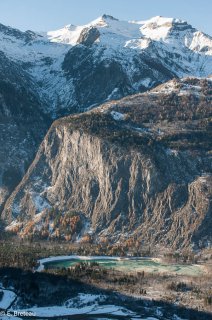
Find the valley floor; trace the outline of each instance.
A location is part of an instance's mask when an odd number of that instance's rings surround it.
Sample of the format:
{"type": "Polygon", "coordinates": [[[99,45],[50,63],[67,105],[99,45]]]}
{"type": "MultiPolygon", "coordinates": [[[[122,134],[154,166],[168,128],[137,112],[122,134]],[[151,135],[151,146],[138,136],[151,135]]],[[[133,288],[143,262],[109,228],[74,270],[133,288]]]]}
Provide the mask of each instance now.
{"type": "MultiPolygon", "coordinates": [[[[39,267],[38,260],[47,258],[41,261],[53,261],[55,257],[49,258],[47,257],[82,253],[88,256],[96,252],[96,247],[89,246],[80,247],[63,244],[46,243],[45,247],[43,243],[21,243],[8,241],[0,243],[0,281],[1,285],[0,294],[0,308],[4,311],[9,310],[13,314],[17,310],[36,313],[37,319],[73,315],[82,317],[77,319],[148,319],[169,320],[184,319],[211,319],[211,289],[212,285],[211,272],[211,254],[210,250],[205,251],[198,262],[202,269],[201,274],[186,274],[170,272],[151,272],[146,269],[132,271],[128,269],[106,268],[97,262],[88,260],[77,263],[67,269],[63,267],[43,270],[39,267]]],[[[155,257],[151,259],[162,264],[168,264],[173,267],[173,261],[167,262],[163,256],[159,259],[155,257]]],[[[189,267],[188,263],[184,263],[184,267],[189,267]]],[[[118,262],[120,258],[114,257],[118,262]]],[[[107,257],[108,262],[112,257],[107,257]]],[[[2,314],[1,319],[5,319],[2,314]]],[[[124,261],[137,259],[128,259],[124,261]]],[[[182,262],[178,263],[183,266],[182,262]]]]}
{"type": "MultiPolygon", "coordinates": [[[[109,269],[104,268],[104,264],[93,263],[88,260],[85,262],[79,263],[65,270],[63,264],[64,263],[53,265],[50,261],[54,261],[54,257],[48,259],[44,259],[44,261],[49,261],[50,267],[45,271],[56,274],[67,274],[68,276],[102,289],[120,293],[126,296],[153,301],[168,302],[177,306],[181,306],[198,310],[207,311],[211,311],[211,306],[210,302],[212,282],[211,275],[211,265],[209,264],[202,265],[202,273],[196,274],[196,275],[191,272],[190,276],[187,272],[187,268],[191,267],[191,271],[193,271],[194,265],[177,265],[181,268],[179,273],[175,272],[150,272],[146,266],[143,271],[140,268],[139,271],[127,269],[119,268],[118,267],[109,269]],[[182,273],[185,268],[184,274],[182,273]]],[[[170,270],[174,269],[176,265],[169,263],[170,270]]],[[[109,261],[110,257],[104,257],[105,261],[109,261]]],[[[163,271],[164,264],[161,263],[163,271]]]]}

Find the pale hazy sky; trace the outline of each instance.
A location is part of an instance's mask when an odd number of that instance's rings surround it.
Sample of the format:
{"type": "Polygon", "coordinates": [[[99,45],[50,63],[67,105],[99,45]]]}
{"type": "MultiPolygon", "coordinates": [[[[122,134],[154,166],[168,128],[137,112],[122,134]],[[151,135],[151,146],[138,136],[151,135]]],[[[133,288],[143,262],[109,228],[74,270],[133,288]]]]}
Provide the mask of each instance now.
{"type": "Polygon", "coordinates": [[[76,25],[85,24],[95,19],[105,13],[113,16],[121,20],[144,20],[157,15],[179,18],[186,20],[198,29],[212,35],[212,0],[0,0],[0,23],[12,26],[24,30],[44,31],[57,29],[71,23],[76,25]]]}

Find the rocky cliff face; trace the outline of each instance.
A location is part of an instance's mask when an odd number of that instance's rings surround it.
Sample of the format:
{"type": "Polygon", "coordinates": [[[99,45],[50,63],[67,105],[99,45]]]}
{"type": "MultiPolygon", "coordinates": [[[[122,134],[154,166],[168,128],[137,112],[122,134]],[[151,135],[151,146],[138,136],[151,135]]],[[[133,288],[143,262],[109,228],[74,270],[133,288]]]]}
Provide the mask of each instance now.
{"type": "Polygon", "coordinates": [[[125,241],[130,238],[135,238],[146,244],[160,244],[176,247],[183,247],[193,244],[201,246],[207,245],[211,238],[212,189],[211,166],[211,80],[186,79],[181,81],[172,81],[150,92],[107,103],[93,111],[59,120],[54,123],[40,147],[36,157],[22,181],[7,202],[2,216],[8,225],[7,229],[15,232],[22,236],[30,236],[48,238],[63,238],[74,241],[82,239],[86,236],[96,241],[125,241]]]}

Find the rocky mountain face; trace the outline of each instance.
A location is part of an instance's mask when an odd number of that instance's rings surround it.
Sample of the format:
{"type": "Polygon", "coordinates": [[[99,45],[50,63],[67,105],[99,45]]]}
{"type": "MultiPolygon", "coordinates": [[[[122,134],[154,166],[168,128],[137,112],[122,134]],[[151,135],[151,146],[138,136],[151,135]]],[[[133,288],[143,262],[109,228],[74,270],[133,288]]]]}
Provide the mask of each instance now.
{"type": "MultiPolygon", "coordinates": [[[[104,15],[84,26],[67,25],[62,29],[45,33],[37,33],[30,31],[23,32],[0,24],[0,125],[1,129],[0,142],[0,211],[2,211],[7,199],[18,185],[35,156],[41,142],[53,121],[63,116],[89,110],[103,103],[148,90],[171,79],[186,76],[206,77],[212,73],[212,41],[211,37],[197,30],[186,22],[178,19],[155,17],[146,21],[123,22],[108,15],[104,15]]],[[[71,220],[77,230],[87,223],[94,225],[81,210],[80,214],[76,216],[69,213],[63,218],[71,220]]],[[[4,216],[9,222],[11,215],[9,212],[9,217],[4,216]]],[[[57,207],[53,202],[52,209],[57,207]]],[[[5,211],[10,212],[7,205],[5,211]]],[[[131,117],[136,118],[131,111],[131,117]]],[[[115,112],[115,117],[120,117],[115,112]]],[[[158,90],[165,90],[164,87],[158,90]]]]}
{"type": "Polygon", "coordinates": [[[23,179],[9,198],[3,211],[2,218],[7,225],[7,229],[23,237],[32,237],[62,239],[77,241],[91,240],[101,242],[124,242],[130,239],[137,239],[143,244],[171,246],[176,248],[190,246],[200,247],[208,245],[211,241],[212,187],[212,144],[212,108],[211,103],[212,83],[211,79],[187,78],[180,80],[175,79],[147,92],[108,102],[93,110],[63,118],[54,122],[43,141],[33,162],[23,179]]]}
{"type": "MultiPolygon", "coordinates": [[[[170,18],[156,17],[146,21],[120,21],[108,15],[104,15],[84,26],[69,25],[59,30],[42,33],[37,33],[30,31],[23,32],[0,24],[0,124],[1,130],[0,141],[0,211],[4,209],[5,202],[17,186],[17,188],[8,201],[3,214],[3,219],[9,222],[14,221],[19,214],[35,216],[44,209],[52,209],[46,214],[47,224],[52,220],[51,216],[60,215],[63,207],[58,208],[54,200],[35,196],[37,207],[22,199],[22,193],[18,191],[21,203],[11,200],[26,178],[19,184],[36,154],[38,147],[53,121],[63,116],[88,110],[103,103],[109,106],[109,101],[124,98],[122,97],[146,91],[171,79],[187,76],[206,77],[212,73],[212,41],[211,37],[197,30],[184,21],[170,18]],[[8,208],[8,202],[12,207],[8,208]]],[[[63,236],[71,238],[86,234],[89,224],[92,231],[96,223],[95,235],[99,234],[104,223],[109,229],[111,221],[122,220],[122,207],[126,205],[120,200],[115,205],[113,192],[120,193],[120,199],[124,196],[124,189],[133,192],[128,181],[121,192],[123,180],[119,188],[110,186],[109,182],[101,182],[108,186],[108,196],[104,196],[95,180],[82,189],[91,201],[81,208],[76,200],[70,200],[64,210],[63,225],[69,220],[73,230],[63,236]],[[99,211],[105,217],[98,221],[99,211]],[[69,211],[69,207],[77,210],[77,214],[69,211]],[[111,209],[111,217],[106,224],[111,209]],[[89,203],[95,203],[92,208],[89,203]],[[94,200],[96,194],[99,198],[94,200]]],[[[162,129],[154,127],[161,118],[157,118],[157,108],[151,101],[152,93],[142,96],[141,100],[147,102],[145,118],[155,129],[149,128],[143,136],[146,145],[152,141],[151,135],[157,136],[162,129]]],[[[84,125],[79,132],[79,145],[90,139],[88,135],[98,132],[88,146],[96,153],[94,145],[99,141],[99,147],[102,151],[109,141],[102,139],[101,133],[91,125],[91,132],[85,133],[84,125]]],[[[113,126],[123,116],[115,111],[111,130],[114,129],[113,138],[123,142],[128,132],[143,134],[136,129],[129,129],[130,123],[126,122],[123,131],[113,126]]],[[[124,167],[126,161],[118,156],[123,153],[122,148],[115,146],[116,153],[112,155],[115,170],[130,170],[132,157],[127,160],[128,167],[124,167]]],[[[57,136],[54,123],[48,136],[53,138],[50,144],[55,143],[54,152],[58,152],[63,139],[57,136]]],[[[166,103],[171,108],[164,108],[164,117],[176,112],[172,99],[173,91],[166,103]]],[[[186,83],[180,94],[174,94],[187,97],[186,91],[193,90],[192,96],[195,97],[200,93],[195,86],[186,88],[186,83]]],[[[69,136],[78,141],[76,130],[72,133],[60,132],[65,138],[69,150],[69,136]]],[[[146,202],[139,196],[138,208],[133,206],[128,212],[137,212],[146,202]]],[[[200,130],[196,138],[204,149],[207,144],[203,140],[204,133],[200,130]]],[[[140,111],[133,112],[131,107],[127,117],[136,123],[136,118],[140,111]]],[[[199,103],[198,115],[207,109],[205,103],[199,103]]],[[[154,93],[155,97],[161,96],[166,87],[161,87],[154,93]]],[[[85,119],[96,119],[96,113],[86,113],[85,119]]],[[[191,116],[196,102],[188,102],[192,109],[185,111],[191,116]]],[[[39,196],[44,185],[42,181],[37,183],[39,196]]],[[[70,188],[74,190],[76,184],[70,175],[70,188]]],[[[105,126],[109,117],[100,117],[100,121],[105,126]]],[[[52,169],[45,173],[49,178],[57,168],[52,169]]],[[[121,226],[124,222],[118,223],[118,232],[125,232],[121,226]]],[[[79,153],[72,165],[77,167],[77,160],[81,153],[78,149],[79,153]]],[[[204,100],[208,93],[204,91],[200,96],[204,100]]],[[[137,225],[133,224],[132,230],[137,234],[137,225]]],[[[139,187],[135,194],[141,194],[143,189],[139,187]]],[[[98,121],[88,120],[98,127],[98,121]]],[[[129,98],[129,105],[133,104],[134,98],[129,98]]],[[[64,203],[67,197],[64,184],[64,203]]],[[[143,123],[143,114],[137,127],[143,123]]],[[[109,159],[108,155],[101,155],[106,162],[105,158],[109,159]]],[[[78,193],[83,200],[84,194],[78,193]]],[[[68,195],[74,193],[68,189],[68,195]]],[[[46,236],[46,227],[42,232],[46,236]]],[[[42,171],[37,176],[39,181],[42,171]]],[[[204,160],[203,168],[208,162],[204,160]]],[[[190,136],[194,133],[191,128],[190,136]]],[[[140,163],[139,171],[143,168],[140,163]]],[[[175,103],[179,108],[179,101],[175,103]]],[[[153,210],[154,204],[148,212],[153,210]]],[[[80,120],[85,118],[78,116],[80,120]]]]}

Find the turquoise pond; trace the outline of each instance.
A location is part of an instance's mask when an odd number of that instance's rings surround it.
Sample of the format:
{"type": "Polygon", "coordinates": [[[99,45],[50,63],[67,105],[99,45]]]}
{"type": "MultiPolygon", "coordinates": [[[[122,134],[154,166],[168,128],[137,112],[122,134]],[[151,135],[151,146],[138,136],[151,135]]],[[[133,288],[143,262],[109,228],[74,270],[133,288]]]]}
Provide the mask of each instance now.
{"type": "Polygon", "coordinates": [[[186,275],[196,276],[200,275],[204,273],[202,268],[198,265],[193,265],[173,264],[163,263],[158,260],[152,259],[118,259],[120,260],[114,259],[105,259],[97,258],[86,260],[88,259],[74,259],[55,261],[48,262],[44,264],[46,270],[47,269],[64,268],[68,268],[72,267],[76,264],[82,262],[95,262],[99,263],[103,267],[109,269],[114,269],[127,272],[131,272],[135,271],[136,272],[143,271],[153,273],[168,273],[186,275]]]}

